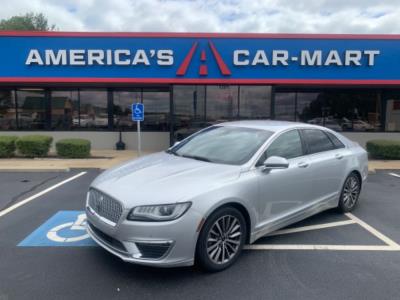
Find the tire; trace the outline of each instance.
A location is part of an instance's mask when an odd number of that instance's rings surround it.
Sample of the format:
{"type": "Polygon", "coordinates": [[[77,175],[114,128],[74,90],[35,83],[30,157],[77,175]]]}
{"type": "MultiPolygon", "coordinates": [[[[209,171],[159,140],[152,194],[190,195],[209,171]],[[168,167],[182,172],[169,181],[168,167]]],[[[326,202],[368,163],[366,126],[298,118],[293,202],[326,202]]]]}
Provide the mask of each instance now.
{"type": "Polygon", "coordinates": [[[342,188],[342,189],[339,201],[338,208],[339,211],[344,213],[352,211],[357,204],[361,190],[361,185],[360,178],[355,173],[351,173],[346,179],[342,188]]]}
{"type": "Polygon", "coordinates": [[[216,272],[221,271],[231,266],[238,258],[242,250],[246,240],[247,232],[246,222],[241,212],[235,208],[227,206],[219,209],[209,216],[204,225],[199,235],[196,250],[196,261],[202,269],[211,272],[216,272]]]}

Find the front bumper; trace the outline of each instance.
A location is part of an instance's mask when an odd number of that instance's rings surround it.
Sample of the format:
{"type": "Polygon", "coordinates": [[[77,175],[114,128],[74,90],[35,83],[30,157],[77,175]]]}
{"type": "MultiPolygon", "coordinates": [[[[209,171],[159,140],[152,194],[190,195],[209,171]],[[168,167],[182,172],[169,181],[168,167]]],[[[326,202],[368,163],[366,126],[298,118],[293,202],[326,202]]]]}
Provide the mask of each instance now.
{"type": "Polygon", "coordinates": [[[124,211],[118,223],[114,226],[108,224],[88,208],[86,208],[87,222],[87,229],[88,233],[96,243],[109,252],[119,257],[124,261],[143,265],[165,267],[189,266],[194,264],[194,257],[197,239],[198,235],[197,228],[202,218],[201,215],[192,209],[190,209],[180,218],[176,220],[165,222],[140,222],[128,221],[126,218],[128,211],[124,211]]]}

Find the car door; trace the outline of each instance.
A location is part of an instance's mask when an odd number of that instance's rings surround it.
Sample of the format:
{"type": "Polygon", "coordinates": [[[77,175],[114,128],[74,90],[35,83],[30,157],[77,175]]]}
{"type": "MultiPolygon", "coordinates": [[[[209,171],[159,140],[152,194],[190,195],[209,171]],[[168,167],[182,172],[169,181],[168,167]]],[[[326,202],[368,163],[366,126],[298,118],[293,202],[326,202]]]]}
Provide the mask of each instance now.
{"type": "Polygon", "coordinates": [[[263,219],[261,222],[260,227],[266,224],[274,221],[275,218],[278,223],[283,218],[290,215],[302,207],[309,197],[309,191],[312,184],[312,180],[309,168],[310,163],[305,155],[305,151],[299,131],[293,129],[283,133],[273,140],[259,160],[257,164],[258,168],[259,196],[259,209],[260,215],[263,219]],[[275,169],[266,171],[262,171],[262,164],[269,156],[279,156],[288,159],[289,165],[287,169],[275,169]]]}
{"type": "Polygon", "coordinates": [[[313,186],[310,192],[311,192],[310,202],[322,202],[332,200],[335,198],[340,191],[343,181],[346,175],[346,165],[349,154],[345,147],[333,134],[323,130],[315,129],[302,129],[301,134],[307,148],[307,153],[310,163],[309,169],[312,175],[313,186]]]}

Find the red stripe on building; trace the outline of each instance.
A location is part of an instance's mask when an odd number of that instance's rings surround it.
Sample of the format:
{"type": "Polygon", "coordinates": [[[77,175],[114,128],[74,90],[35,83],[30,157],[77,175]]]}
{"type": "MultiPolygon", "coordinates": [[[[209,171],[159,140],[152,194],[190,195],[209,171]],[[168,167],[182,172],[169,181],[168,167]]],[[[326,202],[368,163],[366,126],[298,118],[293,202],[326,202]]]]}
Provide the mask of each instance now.
{"type": "Polygon", "coordinates": [[[199,71],[199,75],[202,76],[207,76],[208,74],[208,70],[207,65],[200,65],[199,71]]]}
{"type": "Polygon", "coordinates": [[[223,75],[227,76],[231,75],[231,72],[223,60],[221,56],[217,50],[214,45],[211,41],[209,41],[209,45],[215,58],[217,63],[220,70],[223,75]]]}
{"type": "Polygon", "coordinates": [[[106,37],[123,38],[130,37],[153,38],[233,38],[250,39],[257,38],[280,39],[340,39],[383,40],[400,40],[400,34],[297,34],[251,33],[199,33],[155,32],[77,32],[55,31],[0,31],[0,36],[20,36],[24,37],[28,36],[35,37],[106,37]]]}
{"type": "Polygon", "coordinates": [[[200,61],[204,61],[202,62],[206,61],[206,54],[205,50],[202,50],[200,59],[202,60],[200,61]]]}
{"type": "Polygon", "coordinates": [[[185,75],[188,67],[192,59],[194,53],[197,47],[198,43],[199,42],[195,42],[191,48],[189,52],[184,59],[182,63],[179,67],[176,73],[177,76],[181,76],[185,75]]]}
{"type": "Polygon", "coordinates": [[[32,83],[38,84],[49,83],[74,83],[78,84],[83,83],[117,83],[121,84],[125,83],[146,84],[249,84],[274,84],[297,85],[338,85],[347,86],[352,85],[369,86],[373,85],[386,86],[400,86],[400,80],[394,80],[364,79],[360,80],[344,79],[262,79],[239,79],[227,78],[223,79],[211,78],[111,78],[71,77],[0,77],[0,83],[17,83],[21,84],[32,83]]]}

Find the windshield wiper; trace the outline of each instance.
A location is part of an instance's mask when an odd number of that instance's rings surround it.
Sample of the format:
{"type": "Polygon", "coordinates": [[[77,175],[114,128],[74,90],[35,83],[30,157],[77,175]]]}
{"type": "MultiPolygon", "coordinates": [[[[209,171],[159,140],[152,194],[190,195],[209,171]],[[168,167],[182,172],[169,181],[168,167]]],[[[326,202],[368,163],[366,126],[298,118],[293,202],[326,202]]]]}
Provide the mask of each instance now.
{"type": "Polygon", "coordinates": [[[189,158],[201,161],[209,162],[213,162],[209,159],[204,157],[193,155],[181,155],[182,157],[189,158]]]}

